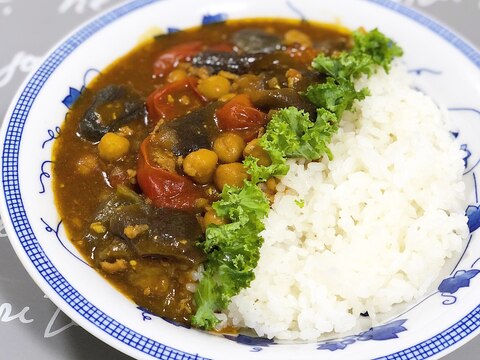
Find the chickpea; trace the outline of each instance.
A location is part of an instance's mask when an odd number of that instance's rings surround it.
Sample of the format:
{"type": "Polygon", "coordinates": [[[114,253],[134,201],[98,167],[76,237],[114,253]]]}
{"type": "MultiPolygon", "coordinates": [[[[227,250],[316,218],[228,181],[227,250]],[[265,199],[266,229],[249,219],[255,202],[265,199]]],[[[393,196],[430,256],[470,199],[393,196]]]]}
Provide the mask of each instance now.
{"type": "Polygon", "coordinates": [[[242,153],[245,147],[245,142],[242,137],[234,133],[224,133],[215,139],[213,146],[213,149],[217,155],[221,163],[230,163],[239,161],[242,157],[242,153]]]}
{"type": "Polygon", "coordinates": [[[114,133],[109,132],[102,137],[98,145],[99,155],[102,159],[106,161],[113,162],[119,159],[128,153],[130,146],[129,140],[121,136],[114,133]]]}
{"type": "Polygon", "coordinates": [[[168,82],[171,83],[182,80],[187,77],[187,74],[185,70],[180,69],[176,69],[174,70],[173,70],[168,74],[167,79],[168,82]]]}
{"type": "Polygon", "coordinates": [[[223,164],[218,166],[215,172],[214,179],[213,179],[216,186],[221,192],[223,188],[226,184],[227,185],[238,187],[243,187],[244,181],[248,178],[248,174],[245,168],[242,163],[237,162],[233,162],[235,163],[223,164]]]}
{"type": "Polygon", "coordinates": [[[191,153],[186,156],[183,162],[183,169],[186,174],[194,179],[197,183],[201,184],[205,184],[211,181],[212,178],[215,171],[218,160],[217,154],[213,151],[205,149],[200,149],[191,153]]]}
{"type": "Polygon", "coordinates": [[[203,95],[212,100],[216,100],[230,92],[230,81],[223,77],[218,75],[214,75],[207,78],[201,81],[198,86],[198,91],[203,95]]]}
{"type": "Polygon", "coordinates": [[[250,155],[258,159],[257,163],[261,166],[268,166],[271,164],[271,160],[269,155],[260,145],[259,140],[258,138],[249,142],[246,146],[243,152],[243,156],[246,157],[250,155]]]}
{"type": "Polygon", "coordinates": [[[226,223],[226,220],[222,217],[218,216],[215,211],[211,208],[205,213],[204,218],[204,224],[205,228],[209,226],[207,225],[213,224],[218,225],[222,225],[226,223]]]}
{"type": "Polygon", "coordinates": [[[284,43],[287,45],[292,45],[296,43],[301,45],[303,47],[312,47],[312,41],[309,36],[302,32],[298,30],[293,29],[288,31],[287,31],[284,36],[284,43]]]}

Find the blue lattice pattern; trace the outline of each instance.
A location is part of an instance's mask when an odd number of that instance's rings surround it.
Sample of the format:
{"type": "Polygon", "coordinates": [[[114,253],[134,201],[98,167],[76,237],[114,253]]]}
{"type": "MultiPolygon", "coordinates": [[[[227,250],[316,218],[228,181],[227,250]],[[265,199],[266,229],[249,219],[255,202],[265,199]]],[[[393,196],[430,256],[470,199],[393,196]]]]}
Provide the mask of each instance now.
{"type": "Polygon", "coordinates": [[[376,359],[379,360],[397,360],[414,359],[416,360],[428,358],[450,347],[466,337],[478,328],[480,321],[480,305],[458,322],[441,333],[425,341],[407,349],[376,359]]]}

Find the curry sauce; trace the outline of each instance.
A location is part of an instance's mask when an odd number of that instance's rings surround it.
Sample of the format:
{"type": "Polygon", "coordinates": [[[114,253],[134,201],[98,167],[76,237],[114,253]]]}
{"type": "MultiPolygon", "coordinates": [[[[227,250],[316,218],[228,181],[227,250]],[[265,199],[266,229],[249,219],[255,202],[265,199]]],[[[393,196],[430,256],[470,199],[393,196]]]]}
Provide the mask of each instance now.
{"type": "MultiPolygon", "coordinates": [[[[258,19],[245,21],[231,21],[158,36],[140,45],[102,71],[83,91],[69,112],[54,147],[53,162],[54,189],[56,204],[70,239],[93,267],[138,305],[159,316],[187,324],[195,312],[194,291],[205,255],[198,245],[208,224],[220,224],[226,220],[217,216],[210,205],[218,199],[224,185],[239,186],[249,177],[241,162],[248,154],[267,164],[270,160],[258,145],[258,139],[275,109],[293,105],[309,114],[317,110],[303,95],[310,83],[322,81],[322,77],[311,70],[310,63],[319,53],[332,54],[350,47],[350,37],[345,31],[310,23],[281,20],[258,19]]],[[[272,197],[275,190],[275,180],[271,179],[262,186],[267,196],[272,197]]]]}

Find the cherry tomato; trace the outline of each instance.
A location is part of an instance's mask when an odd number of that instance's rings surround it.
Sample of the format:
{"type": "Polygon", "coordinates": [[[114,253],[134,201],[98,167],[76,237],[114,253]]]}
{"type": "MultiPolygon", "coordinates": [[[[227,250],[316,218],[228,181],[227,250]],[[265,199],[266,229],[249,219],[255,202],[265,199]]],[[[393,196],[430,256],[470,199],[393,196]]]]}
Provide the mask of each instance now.
{"type": "Polygon", "coordinates": [[[164,86],[156,90],[148,96],[146,103],[150,122],[155,124],[159,119],[171,120],[205,103],[206,101],[198,92],[196,88],[198,81],[195,77],[188,77],[164,86]],[[188,100],[182,103],[182,98],[188,100]]]}
{"type": "Polygon", "coordinates": [[[180,61],[187,60],[202,50],[203,46],[202,42],[198,41],[193,41],[170,47],[159,55],[153,65],[153,73],[155,76],[162,77],[168,74],[173,68],[177,66],[180,61]]]}
{"type": "Polygon", "coordinates": [[[201,190],[195,186],[191,180],[178,174],[170,172],[158,166],[153,165],[149,158],[149,148],[151,137],[149,136],[141,143],[140,150],[137,166],[137,181],[142,191],[152,202],[156,206],[164,208],[170,208],[188,210],[193,210],[195,207],[195,200],[202,196],[201,190]]]}
{"type": "Polygon", "coordinates": [[[234,97],[219,109],[216,112],[216,116],[218,128],[222,131],[236,131],[246,140],[251,139],[258,130],[267,123],[268,119],[266,114],[255,108],[253,106],[248,96],[244,94],[241,94],[234,97]]]}

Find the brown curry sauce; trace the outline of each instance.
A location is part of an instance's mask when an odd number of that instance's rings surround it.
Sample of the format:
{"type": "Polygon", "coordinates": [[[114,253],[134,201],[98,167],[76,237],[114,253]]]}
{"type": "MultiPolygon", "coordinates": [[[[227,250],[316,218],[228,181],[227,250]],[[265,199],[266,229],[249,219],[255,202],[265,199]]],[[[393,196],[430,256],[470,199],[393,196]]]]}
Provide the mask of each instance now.
{"type": "Polygon", "coordinates": [[[189,323],[191,315],[195,313],[193,274],[205,258],[195,244],[202,239],[202,227],[209,205],[216,200],[220,191],[211,178],[205,183],[191,180],[183,171],[182,162],[190,152],[205,148],[211,150],[214,139],[221,133],[232,132],[249,142],[261,134],[270,112],[282,106],[295,105],[309,111],[311,106],[301,95],[315,75],[310,71],[309,63],[320,51],[329,54],[349,46],[350,36],[344,31],[310,23],[281,20],[260,19],[213,24],[162,36],[140,45],[105,69],[82,93],[68,114],[53,152],[53,173],[56,204],[70,239],[84,256],[103,276],[137,304],[155,314],[178,322],[189,323]],[[171,174],[174,182],[181,177],[190,188],[190,198],[175,197],[169,204],[151,196],[152,190],[143,191],[146,182],[156,179],[152,172],[155,167],[162,167],[163,173],[171,174]],[[110,122],[109,131],[129,140],[128,152],[117,159],[107,161],[99,155],[99,141],[105,131],[96,132],[97,123],[87,123],[88,130],[80,127],[90,115],[110,122]],[[239,94],[246,94],[248,105],[237,103],[243,106],[242,126],[222,128],[216,113],[239,94]],[[226,78],[230,87],[228,93],[218,99],[209,98],[199,91],[199,83],[214,75],[226,78]],[[186,44],[193,52],[175,62],[174,66],[165,70],[160,58],[180,44],[186,44]],[[260,41],[260,45],[277,47],[258,53],[250,33],[241,29],[261,29],[260,35],[274,40],[272,44],[260,41]],[[152,109],[150,94],[177,83],[171,94],[160,94],[161,107],[152,109]],[[148,181],[138,182],[138,171],[149,172],[148,181]],[[118,114],[126,115],[124,123],[113,127],[118,114]],[[244,48],[242,52],[232,45],[232,37],[244,48]],[[235,61],[226,62],[223,53],[229,53],[235,61]],[[147,154],[139,155],[142,145],[147,154]],[[170,138],[176,144],[168,147],[170,138]],[[144,141],[152,133],[149,144],[144,141]],[[260,125],[250,126],[254,120],[260,125]],[[182,71],[171,74],[176,68],[182,71]],[[239,31],[245,37],[239,39],[239,31]]]}

